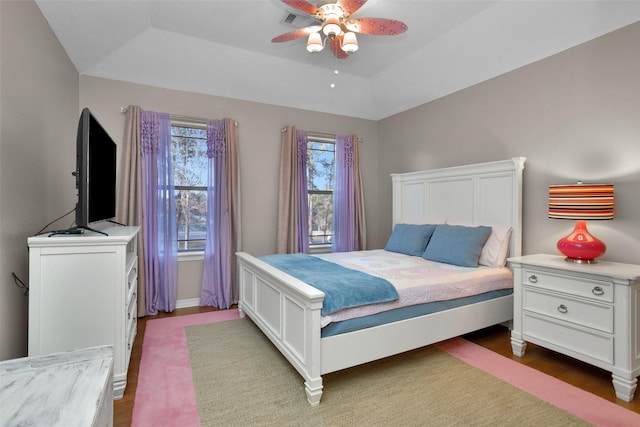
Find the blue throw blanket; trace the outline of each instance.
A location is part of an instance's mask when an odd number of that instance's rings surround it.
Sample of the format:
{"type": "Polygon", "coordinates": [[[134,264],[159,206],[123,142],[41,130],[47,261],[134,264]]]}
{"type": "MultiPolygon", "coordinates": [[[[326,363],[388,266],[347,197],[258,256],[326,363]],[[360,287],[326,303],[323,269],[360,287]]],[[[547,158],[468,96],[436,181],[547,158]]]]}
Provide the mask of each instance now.
{"type": "Polygon", "coordinates": [[[321,313],[325,315],[344,309],[369,304],[387,302],[397,300],[399,296],[395,288],[387,280],[354,270],[305,254],[298,254],[270,255],[258,257],[263,261],[300,280],[324,292],[325,296],[321,313]]]}

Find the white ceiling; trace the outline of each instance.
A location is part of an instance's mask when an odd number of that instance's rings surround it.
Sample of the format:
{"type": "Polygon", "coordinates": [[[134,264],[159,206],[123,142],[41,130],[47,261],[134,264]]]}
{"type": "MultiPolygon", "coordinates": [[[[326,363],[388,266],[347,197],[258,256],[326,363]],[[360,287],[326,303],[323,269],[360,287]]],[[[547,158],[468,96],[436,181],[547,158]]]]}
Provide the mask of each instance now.
{"type": "Polygon", "coordinates": [[[305,38],[273,45],[271,38],[297,28],[283,22],[290,8],[279,0],[125,0],[35,0],[81,75],[86,75],[310,110],[376,120],[404,111],[559,52],[640,20],[640,1],[524,0],[493,1],[427,0],[370,0],[353,16],[391,18],[406,22],[409,30],[397,36],[358,36],[360,49],[345,60],[334,59],[328,48],[314,55],[305,51],[305,38]]]}

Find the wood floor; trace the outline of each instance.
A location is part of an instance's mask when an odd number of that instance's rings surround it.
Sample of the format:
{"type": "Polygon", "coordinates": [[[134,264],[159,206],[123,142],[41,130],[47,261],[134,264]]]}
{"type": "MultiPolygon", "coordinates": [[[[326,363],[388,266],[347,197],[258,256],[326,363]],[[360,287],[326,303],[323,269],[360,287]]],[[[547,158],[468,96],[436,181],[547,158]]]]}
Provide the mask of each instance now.
{"type": "MultiPolygon", "coordinates": [[[[635,399],[631,402],[625,402],[615,397],[610,373],[543,348],[532,344],[527,345],[526,354],[522,359],[512,355],[508,329],[501,326],[495,326],[465,336],[465,338],[497,353],[523,364],[553,376],[563,381],[590,392],[635,412],[640,414],[640,390],[636,392],[635,399]]],[[[208,307],[194,307],[175,310],[173,313],[162,313],[156,316],[140,318],[138,324],[138,331],[131,357],[126,390],[122,399],[114,401],[114,427],[125,427],[130,426],[142,349],[146,321],[157,318],[192,314],[216,310],[208,307]]]]}

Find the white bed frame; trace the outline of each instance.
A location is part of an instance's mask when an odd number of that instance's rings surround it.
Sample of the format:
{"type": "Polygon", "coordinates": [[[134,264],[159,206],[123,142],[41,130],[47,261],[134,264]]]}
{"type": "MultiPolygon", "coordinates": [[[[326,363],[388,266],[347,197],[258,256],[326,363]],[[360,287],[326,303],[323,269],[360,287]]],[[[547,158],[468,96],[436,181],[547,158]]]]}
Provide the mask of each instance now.
{"type": "MultiPolygon", "coordinates": [[[[288,360],[304,379],[307,400],[314,406],[319,404],[323,390],[322,375],[431,344],[503,322],[510,322],[513,316],[513,296],[508,296],[357,331],[321,338],[320,320],[324,294],[319,290],[287,274],[244,252],[239,252],[238,257],[240,294],[239,309],[241,317],[248,315],[288,360]]],[[[392,175],[393,189],[393,223],[440,223],[478,225],[500,225],[513,227],[510,256],[521,255],[522,175],[525,158],[518,157],[507,160],[419,172],[392,175]]]]}

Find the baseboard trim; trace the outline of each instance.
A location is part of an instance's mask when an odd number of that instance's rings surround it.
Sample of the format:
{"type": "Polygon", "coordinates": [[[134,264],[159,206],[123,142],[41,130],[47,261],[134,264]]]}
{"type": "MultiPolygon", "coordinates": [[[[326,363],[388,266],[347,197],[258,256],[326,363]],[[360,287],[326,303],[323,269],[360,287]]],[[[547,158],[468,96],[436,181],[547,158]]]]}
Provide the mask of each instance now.
{"type": "MultiPolygon", "coordinates": [[[[196,307],[200,306],[200,298],[188,298],[190,299],[186,299],[178,300],[176,302],[176,309],[183,308],[196,307]]],[[[235,300],[234,299],[234,304],[237,305],[239,301],[235,300]]]]}
{"type": "Polygon", "coordinates": [[[188,299],[184,299],[178,300],[176,302],[176,307],[177,309],[181,308],[196,307],[200,305],[200,298],[192,298],[188,299]]]}

